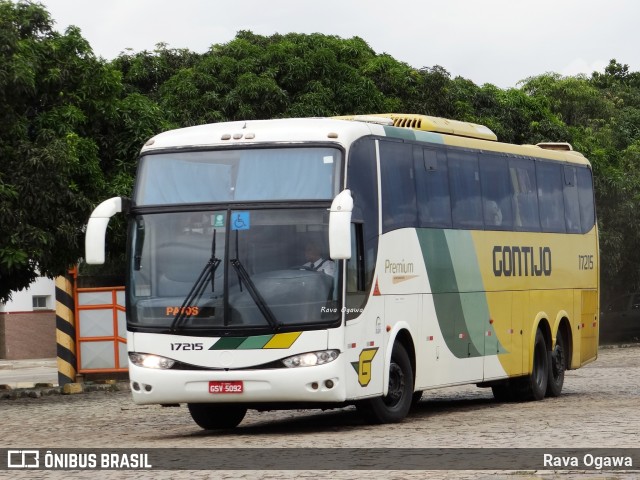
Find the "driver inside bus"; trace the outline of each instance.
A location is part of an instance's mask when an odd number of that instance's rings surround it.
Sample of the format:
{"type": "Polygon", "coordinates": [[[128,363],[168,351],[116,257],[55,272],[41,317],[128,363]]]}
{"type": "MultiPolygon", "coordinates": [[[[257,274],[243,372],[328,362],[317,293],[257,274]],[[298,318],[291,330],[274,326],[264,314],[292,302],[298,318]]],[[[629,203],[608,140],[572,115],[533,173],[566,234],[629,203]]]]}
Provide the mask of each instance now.
{"type": "Polygon", "coordinates": [[[305,259],[308,261],[302,265],[302,269],[316,271],[324,273],[328,275],[333,276],[335,272],[335,263],[325,255],[323,255],[319,244],[315,242],[310,242],[305,247],[305,259]]]}

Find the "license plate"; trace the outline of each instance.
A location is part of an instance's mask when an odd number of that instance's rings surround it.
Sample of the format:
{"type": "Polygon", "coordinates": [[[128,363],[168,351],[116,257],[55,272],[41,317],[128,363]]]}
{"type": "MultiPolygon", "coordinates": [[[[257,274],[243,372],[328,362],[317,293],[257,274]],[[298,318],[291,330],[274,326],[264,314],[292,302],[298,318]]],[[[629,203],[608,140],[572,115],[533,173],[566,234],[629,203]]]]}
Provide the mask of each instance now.
{"type": "Polygon", "coordinates": [[[214,394],[238,394],[243,393],[243,381],[209,381],[209,393],[214,394]]]}

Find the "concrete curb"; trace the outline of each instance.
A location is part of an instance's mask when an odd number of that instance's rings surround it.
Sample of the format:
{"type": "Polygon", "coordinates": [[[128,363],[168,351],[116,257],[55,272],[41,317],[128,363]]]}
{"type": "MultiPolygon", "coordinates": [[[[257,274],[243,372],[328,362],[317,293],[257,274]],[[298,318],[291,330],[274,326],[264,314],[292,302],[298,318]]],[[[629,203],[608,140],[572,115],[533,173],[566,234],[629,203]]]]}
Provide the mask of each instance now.
{"type": "Polygon", "coordinates": [[[14,400],[20,398],[37,398],[54,395],[70,395],[93,392],[109,392],[130,391],[130,387],[128,382],[122,381],[106,380],[108,381],[80,383],[70,383],[63,386],[53,386],[50,384],[35,384],[31,387],[23,388],[19,387],[15,389],[8,385],[0,385],[0,400],[14,400]]]}

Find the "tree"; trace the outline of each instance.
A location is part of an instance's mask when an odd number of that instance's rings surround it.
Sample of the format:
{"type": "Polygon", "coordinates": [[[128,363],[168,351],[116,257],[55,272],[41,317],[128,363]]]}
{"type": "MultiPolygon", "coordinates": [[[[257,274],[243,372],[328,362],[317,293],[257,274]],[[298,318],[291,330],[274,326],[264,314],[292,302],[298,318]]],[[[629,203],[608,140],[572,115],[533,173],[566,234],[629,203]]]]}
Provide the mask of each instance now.
{"type": "Polygon", "coordinates": [[[521,88],[524,92],[533,97],[542,99],[551,111],[557,115],[567,126],[586,126],[591,122],[609,118],[614,112],[615,104],[598,90],[589,79],[584,76],[563,77],[555,74],[545,74],[525,80],[521,88]]]}
{"type": "Polygon", "coordinates": [[[209,51],[177,71],[157,88],[160,94],[159,103],[172,122],[183,126],[227,120],[260,119],[284,117],[323,116],[391,111],[399,108],[411,93],[404,88],[419,76],[412,69],[386,55],[376,55],[364,41],[357,37],[345,40],[337,37],[318,34],[307,35],[299,34],[276,35],[265,37],[241,30],[235,39],[225,44],[213,45],[209,51]]]}
{"type": "Polygon", "coordinates": [[[591,76],[565,77],[555,74],[547,74],[527,79],[523,84],[523,91],[544,103],[566,126],[567,140],[590,160],[593,167],[601,247],[601,283],[604,299],[624,291],[640,289],[640,257],[637,247],[640,237],[640,231],[637,227],[640,222],[640,154],[640,78],[637,73],[630,72],[628,67],[612,59],[604,73],[595,73],[591,76]]]}
{"type": "Polygon", "coordinates": [[[63,35],[53,31],[51,18],[41,5],[28,2],[16,3],[0,0],[0,129],[0,223],[3,233],[0,237],[0,299],[7,300],[12,290],[24,289],[40,274],[53,276],[64,272],[77,261],[83,237],[83,226],[92,206],[105,192],[105,180],[101,167],[96,138],[99,134],[105,115],[113,114],[113,99],[120,94],[119,73],[104,62],[95,58],[90,47],[77,28],[71,26],[63,35]]]}
{"type": "Polygon", "coordinates": [[[418,112],[429,115],[447,118],[454,118],[455,102],[454,98],[455,84],[447,70],[440,66],[436,66],[432,67],[423,67],[416,72],[418,77],[412,95],[406,99],[404,107],[406,112],[418,112]]]}
{"type": "Polygon", "coordinates": [[[159,87],[179,71],[192,67],[201,56],[186,49],[171,49],[164,43],[158,43],[153,52],[145,51],[136,53],[128,50],[117,57],[111,64],[116,69],[122,73],[123,82],[126,86],[127,93],[138,93],[149,97],[157,102],[160,98],[159,87]]]}

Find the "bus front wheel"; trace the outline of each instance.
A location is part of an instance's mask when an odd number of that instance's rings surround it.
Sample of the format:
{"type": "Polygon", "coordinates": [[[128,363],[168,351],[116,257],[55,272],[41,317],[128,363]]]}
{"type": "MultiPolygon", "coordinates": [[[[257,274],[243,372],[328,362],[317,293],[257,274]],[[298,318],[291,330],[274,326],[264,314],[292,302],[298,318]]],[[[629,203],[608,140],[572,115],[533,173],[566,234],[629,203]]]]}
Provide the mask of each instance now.
{"type": "Polygon", "coordinates": [[[358,408],[371,423],[394,423],[403,420],[407,415],[411,407],[414,394],[413,389],[413,372],[409,356],[404,347],[398,343],[393,348],[389,373],[389,383],[387,395],[366,400],[359,404],[358,408]]]}
{"type": "Polygon", "coordinates": [[[192,418],[198,426],[206,430],[227,429],[235,428],[243,419],[248,409],[239,405],[231,404],[192,403],[188,403],[188,408],[192,418]]]}

